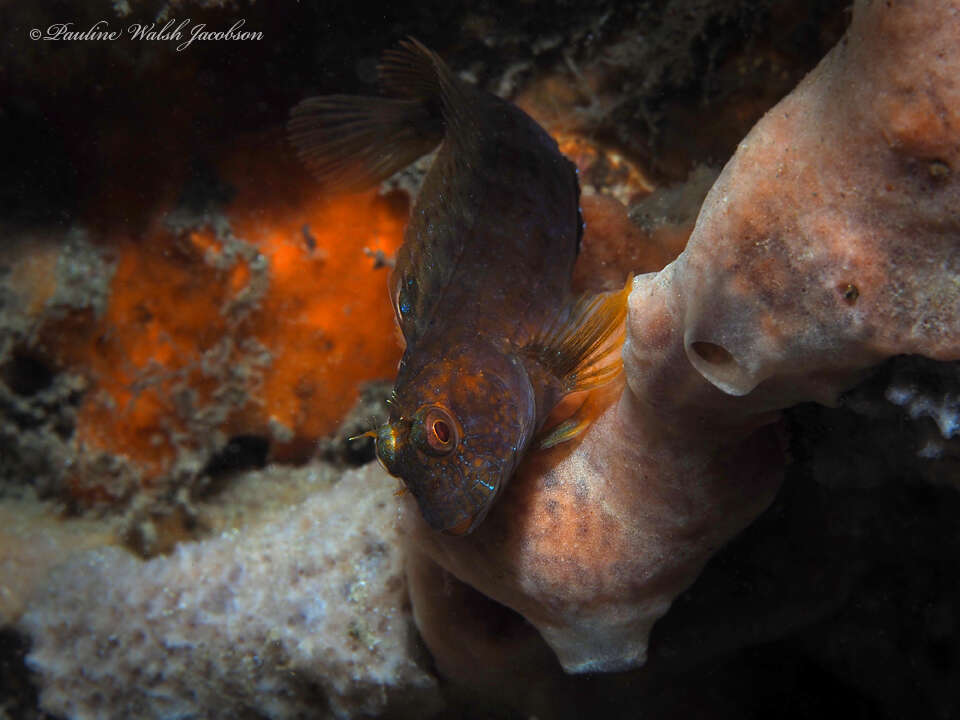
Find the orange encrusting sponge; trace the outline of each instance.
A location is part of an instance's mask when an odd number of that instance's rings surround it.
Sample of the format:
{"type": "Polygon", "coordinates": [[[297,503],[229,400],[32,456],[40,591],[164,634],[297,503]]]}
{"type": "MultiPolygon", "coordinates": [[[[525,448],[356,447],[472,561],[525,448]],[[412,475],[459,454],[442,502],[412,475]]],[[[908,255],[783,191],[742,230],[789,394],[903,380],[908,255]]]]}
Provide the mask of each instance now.
{"type": "MultiPolygon", "coordinates": [[[[393,376],[401,353],[386,287],[386,270],[375,268],[365,249],[392,255],[401,244],[405,210],[372,194],[317,199],[316,187],[288,192],[273,185],[273,197],[258,197],[256,188],[242,189],[225,214],[230,230],[195,223],[178,232],[158,220],[140,237],[119,236],[105,239],[116,264],[105,312],[95,321],[64,322],[48,342],[61,362],[90,381],[78,412],[75,439],[87,459],[105,453],[126,458],[139,475],[144,489],[163,482],[185,450],[203,458],[233,435],[260,435],[270,438],[270,458],[292,461],[307,459],[318,437],[331,433],[354,402],[361,382],[393,376]]],[[[95,473],[84,473],[75,488],[79,500],[115,500],[118,488],[97,487],[95,473]]]]}
{"type": "Polygon", "coordinates": [[[316,438],[332,432],[356,400],[359,385],[374,378],[393,378],[402,352],[387,289],[387,270],[375,270],[368,251],[394,255],[401,243],[407,213],[369,194],[361,196],[345,196],[309,207],[304,214],[268,211],[236,218],[239,235],[255,238],[271,269],[271,286],[283,289],[266,294],[252,334],[275,355],[272,365],[264,377],[262,395],[269,417],[294,431],[294,441],[277,447],[273,457],[282,460],[303,457],[303,442],[314,443],[316,438]],[[316,246],[311,251],[305,237],[305,225],[316,246]]]}

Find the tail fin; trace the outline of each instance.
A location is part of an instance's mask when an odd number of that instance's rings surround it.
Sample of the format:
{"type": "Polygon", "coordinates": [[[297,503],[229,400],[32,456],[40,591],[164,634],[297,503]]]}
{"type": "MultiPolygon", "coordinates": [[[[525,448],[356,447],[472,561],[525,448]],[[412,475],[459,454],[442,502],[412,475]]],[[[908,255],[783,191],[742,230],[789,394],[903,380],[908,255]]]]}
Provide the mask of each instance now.
{"type": "Polygon", "coordinates": [[[379,70],[383,90],[392,97],[382,98],[336,95],[311,98],[303,101],[292,110],[288,126],[289,137],[299,156],[323,184],[343,192],[359,191],[376,185],[432,150],[441,142],[447,128],[467,122],[467,104],[462,97],[463,87],[440,58],[414,39],[400,43],[400,48],[385,52],[379,70]]]}

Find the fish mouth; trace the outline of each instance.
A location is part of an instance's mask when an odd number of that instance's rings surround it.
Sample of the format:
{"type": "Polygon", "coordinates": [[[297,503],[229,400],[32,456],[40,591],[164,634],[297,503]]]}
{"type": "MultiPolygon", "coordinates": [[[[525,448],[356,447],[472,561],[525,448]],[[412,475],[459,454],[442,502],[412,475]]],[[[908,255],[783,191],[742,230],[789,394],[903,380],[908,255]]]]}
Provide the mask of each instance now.
{"type": "Polygon", "coordinates": [[[387,472],[393,475],[397,459],[397,454],[399,446],[400,425],[402,421],[394,423],[387,423],[379,427],[376,431],[375,439],[376,455],[378,460],[387,472]]]}

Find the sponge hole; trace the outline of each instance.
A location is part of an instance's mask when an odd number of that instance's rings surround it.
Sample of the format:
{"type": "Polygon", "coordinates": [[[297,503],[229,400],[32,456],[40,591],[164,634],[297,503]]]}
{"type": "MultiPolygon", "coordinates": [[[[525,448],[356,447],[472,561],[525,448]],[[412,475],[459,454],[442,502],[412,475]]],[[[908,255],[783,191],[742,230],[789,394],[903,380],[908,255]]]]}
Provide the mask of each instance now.
{"type": "Polygon", "coordinates": [[[721,346],[717,344],[703,341],[699,341],[691,343],[691,349],[704,361],[712,365],[719,366],[727,366],[736,365],[736,362],[731,353],[721,346]]]}
{"type": "Polygon", "coordinates": [[[705,379],[725,393],[736,396],[746,395],[755,388],[759,380],[738,362],[732,353],[720,344],[699,340],[686,345],[687,356],[690,362],[705,379]]]}

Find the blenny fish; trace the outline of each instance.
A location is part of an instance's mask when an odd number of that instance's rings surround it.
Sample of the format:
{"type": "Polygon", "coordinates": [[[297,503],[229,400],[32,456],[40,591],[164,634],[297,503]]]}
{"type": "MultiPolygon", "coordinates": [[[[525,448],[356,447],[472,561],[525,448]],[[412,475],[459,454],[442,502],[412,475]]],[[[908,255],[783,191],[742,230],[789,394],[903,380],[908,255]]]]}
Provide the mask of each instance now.
{"type": "Polygon", "coordinates": [[[577,170],[547,133],[521,109],[456,77],[440,57],[412,38],[384,55],[378,72],[387,98],[335,95],[305,99],[291,112],[289,135],[301,158],[326,186],[345,192],[372,187],[440,145],[416,200],[390,280],[394,310],[406,346],[397,374],[388,423],[373,431],[378,459],[411,490],[428,525],[455,536],[471,532],[481,523],[531,447],[553,445],[575,436],[588,422],[574,415],[546,434],[542,430],[548,416],[565,395],[611,381],[620,370],[619,349],[630,281],[621,292],[574,297],[570,281],[584,226],[580,214],[577,170]]]}

